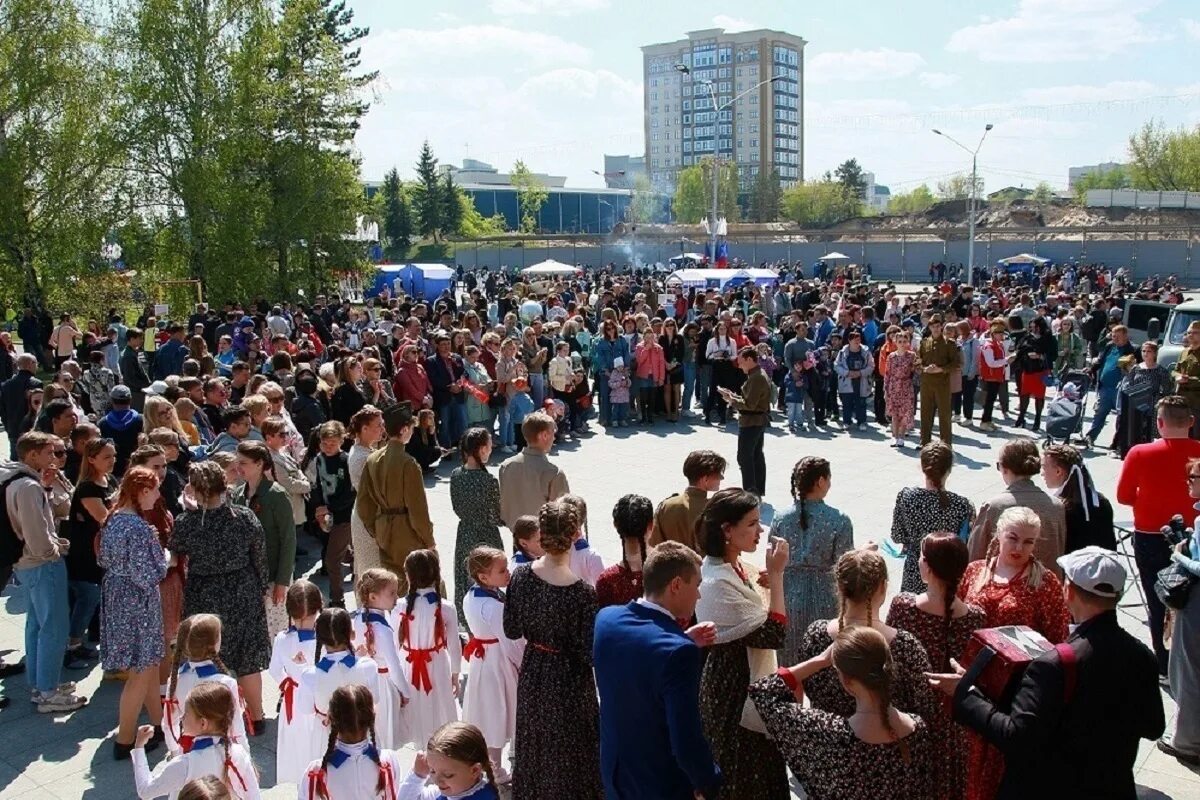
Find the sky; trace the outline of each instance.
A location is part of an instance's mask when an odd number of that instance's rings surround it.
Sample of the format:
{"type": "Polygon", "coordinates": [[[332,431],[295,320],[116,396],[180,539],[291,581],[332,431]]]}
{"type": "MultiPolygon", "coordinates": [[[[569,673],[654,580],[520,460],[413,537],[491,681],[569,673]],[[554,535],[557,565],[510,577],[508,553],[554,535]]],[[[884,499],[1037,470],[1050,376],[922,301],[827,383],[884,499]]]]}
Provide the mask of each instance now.
{"type": "Polygon", "coordinates": [[[394,165],[409,179],[423,140],[428,140],[440,161],[458,164],[465,156],[489,162],[506,172],[519,157],[534,171],[567,176],[567,187],[602,186],[603,154],[643,154],[642,45],[684,39],[687,32],[717,27],[731,31],[770,28],[805,38],[806,176],[813,180],[851,156],[896,194],[970,169],[970,155],[931,131],[937,128],[973,149],[988,122],[995,125],[979,152],[979,169],[988,190],[1045,183],[1065,190],[1068,167],[1126,158],[1128,136],[1150,119],[1172,127],[1200,125],[1200,4],[1193,0],[925,0],[825,3],[743,0],[739,3],[665,0],[349,0],[357,24],[371,28],[361,47],[364,67],[381,71],[357,143],[365,180],[378,180],[394,165]]]}

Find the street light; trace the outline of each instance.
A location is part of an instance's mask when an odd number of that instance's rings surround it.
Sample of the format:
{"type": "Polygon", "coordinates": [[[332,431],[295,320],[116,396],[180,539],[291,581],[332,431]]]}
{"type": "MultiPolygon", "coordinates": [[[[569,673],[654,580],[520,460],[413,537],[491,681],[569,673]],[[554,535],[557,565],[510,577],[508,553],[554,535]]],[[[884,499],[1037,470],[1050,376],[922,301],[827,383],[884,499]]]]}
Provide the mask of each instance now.
{"type": "Polygon", "coordinates": [[[973,285],[973,274],[976,218],[977,212],[977,155],[982,146],[988,132],[994,128],[993,124],[987,123],[978,144],[974,150],[971,149],[947,134],[937,129],[932,129],[933,133],[943,137],[970,154],[972,158],[971,191],[969,205],[969,231],[967,277],[966,285],[973,285]]]}
{"type": "MultiPolygon", "coordinates": [[[[719,113],[735,104],[738,100],[765,85],[780,80],[783,76],[777,75],[763,80],[746,90],[733,97],[725,103],[718,107],[714,82],[709,79],[701,79],[696,81],[707,88],[713,108],[714,144],[712,165],[713,173],[713,181],[710,240],[711,252],[710,256],[714,264],[716,259],[718,199],[718,171],[717,144],[719,140],[719,113]]],[[[682,63],[675,63],[674,69],[684,75],[692,75],[691,67],[682,63]]]]}

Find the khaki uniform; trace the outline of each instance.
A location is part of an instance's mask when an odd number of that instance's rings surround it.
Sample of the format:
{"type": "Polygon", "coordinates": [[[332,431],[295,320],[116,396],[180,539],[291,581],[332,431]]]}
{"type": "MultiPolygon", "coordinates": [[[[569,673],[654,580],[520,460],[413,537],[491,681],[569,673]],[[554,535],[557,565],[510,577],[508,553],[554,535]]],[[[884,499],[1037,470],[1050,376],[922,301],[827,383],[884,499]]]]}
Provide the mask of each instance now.
{"type": "Polygon", "coordinates": [[[499,474],[501,513],[501,520],[511,529],[519,517],[525,515],[538,516],[542,505],[571,492],[565,473],[548,459],[547,455],[526,446],[519,454],[508,460],[500,467],[499,474]]]}
{"type": "Polygon", "coordinates": [[[695,524],[707,505],[708,499],[707,493],[699,489],[689,486],[684,493],[673,494],[662,502],[656,512],[651,533],[647,540],[647,545],[652,547],[668,540],[675,541],[685,545],[703,556],[704,552],[703,543],[698,540],[695,531],[695,524]]]}
{"type": "Polygon", "coordinates": [[[1187,376],[1193,380],[1178,382],[1177,387],[1177,393],[1186,400],[1195,421],[1193,425],[1193,438],[1195,438],[1197,429],[1200,428],[1200,349],[1189,349],[1181,355],[1172,372],[1177,381],[1180,376],[1187,376]]]}
{"type": "Polygon", "coordinates": [[[360,480],[354,513],[358,515],[366,529],[379,545],[382,566],[399,575],[401,595],[408,591],[403,565],[407,555],[415,550],[434,548],[433,526],[430,519],[421,467],[399,442],[390,439],[388,444],[368,457],[360,480]]]}
{"type": "Polygon", "coordinates": [[[941,440],[950,445],[952,439],[951,420],[951,372],[960,366],[961,353],[956,343],[944,337],[927,336],[921,340],[918,352],[918,360],[922,368],[929,366],[939,366],[943,372],[934,374],[922,372],[920,386],[920,414],[921,418],[920,433],[922,446],[931,441],[933,420],[935,409],[938,415],[941,440]]]}

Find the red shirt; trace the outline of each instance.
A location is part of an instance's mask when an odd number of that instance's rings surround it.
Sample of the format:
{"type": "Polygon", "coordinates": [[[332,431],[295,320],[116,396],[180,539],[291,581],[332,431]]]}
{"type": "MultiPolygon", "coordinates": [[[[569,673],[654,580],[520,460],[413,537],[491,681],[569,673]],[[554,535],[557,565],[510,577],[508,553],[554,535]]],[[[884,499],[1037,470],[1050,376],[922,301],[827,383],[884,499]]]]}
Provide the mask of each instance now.
{"type": "Polygon", "coordinates": [[[1133,507],[1135,530],[1155,534],[1177,513],[1190,522],[1194,516],[1195,499],[1188,493],[1187,464],[1191,459],[1200,459],[1200,441],[1187,438],[1175,439],[1161,439],[1151,443],[1136,445],[1128,453],[1123,463],[1116,490],[1117,503],[1133,507]]]}

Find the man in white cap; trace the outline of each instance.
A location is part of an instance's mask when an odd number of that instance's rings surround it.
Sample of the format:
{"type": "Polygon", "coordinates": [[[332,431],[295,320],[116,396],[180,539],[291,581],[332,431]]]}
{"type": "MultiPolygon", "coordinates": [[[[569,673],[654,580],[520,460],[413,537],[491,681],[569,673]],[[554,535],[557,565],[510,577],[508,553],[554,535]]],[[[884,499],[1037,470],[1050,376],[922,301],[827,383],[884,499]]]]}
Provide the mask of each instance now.
{"type": "Polygon", "coordinates": [[[953,697],[954,720],[978,732],[1005,754],[1005,772],[996,799],[1074,797],[1134,800],[1137,796],[1133,774],[1140,739],[1158,739],[1166,727],[1154,653],[1119,625],[1116,608],[1127,581],[1127,572],[1115,552],[1092,545],[1056,559],[1063,572],[1063,596],[1076,625],[1066,642],[1030,661],[1009,707],[1001,707],[976,689],[973,683],[994,653],[987,648],[966,671],[955,663],[956,673],[928,676],[932,684],[953,697]]]}

